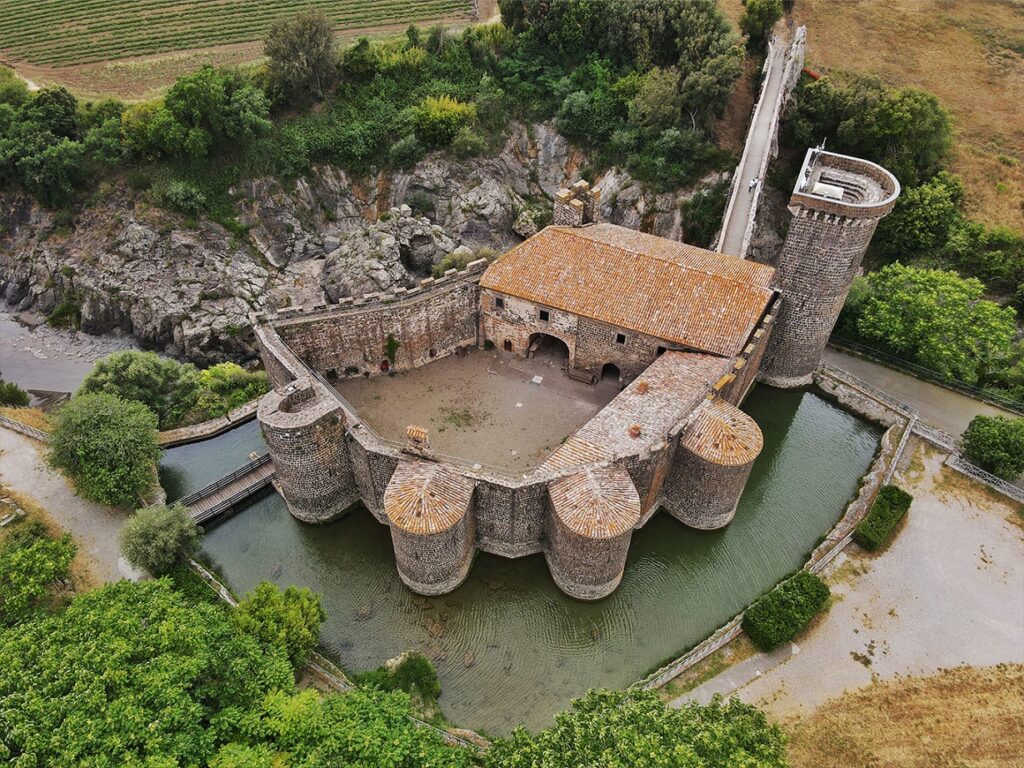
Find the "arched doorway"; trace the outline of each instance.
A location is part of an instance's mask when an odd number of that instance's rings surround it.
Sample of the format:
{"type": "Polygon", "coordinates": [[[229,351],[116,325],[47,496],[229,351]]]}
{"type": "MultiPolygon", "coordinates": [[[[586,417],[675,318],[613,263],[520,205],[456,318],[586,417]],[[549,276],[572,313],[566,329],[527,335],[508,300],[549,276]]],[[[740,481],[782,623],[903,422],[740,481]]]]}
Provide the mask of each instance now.
{"type": "Polygon", "coordinates": [[[561,339],[546,333],[536,333],[530,336],[527,356],[541,362],[564,369],[568,367],[570,356],[570,351],[567,343],[561,339]]]}
{"type": "Polygon", "coordinates": [[[621,372],[618,366],[613,363],[607,363],[602,367],[601,374],[601,381],[609,380],[618,383],[621,379],[621,372]]]}

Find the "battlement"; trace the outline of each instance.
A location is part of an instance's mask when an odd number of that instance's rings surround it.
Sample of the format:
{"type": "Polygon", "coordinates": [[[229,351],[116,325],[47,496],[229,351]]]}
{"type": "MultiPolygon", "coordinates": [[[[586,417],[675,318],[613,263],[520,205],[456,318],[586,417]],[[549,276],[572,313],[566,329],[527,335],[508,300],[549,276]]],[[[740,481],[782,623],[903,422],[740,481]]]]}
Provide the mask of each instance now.
{"type": "Polygon", "coordinates": [[[891,211],[901,191],[900,184],[893,174],[877,164],[861,159],[813,148],[808,150],[789,205],[817,212],[850,218],[876,219],[891,211]]]}

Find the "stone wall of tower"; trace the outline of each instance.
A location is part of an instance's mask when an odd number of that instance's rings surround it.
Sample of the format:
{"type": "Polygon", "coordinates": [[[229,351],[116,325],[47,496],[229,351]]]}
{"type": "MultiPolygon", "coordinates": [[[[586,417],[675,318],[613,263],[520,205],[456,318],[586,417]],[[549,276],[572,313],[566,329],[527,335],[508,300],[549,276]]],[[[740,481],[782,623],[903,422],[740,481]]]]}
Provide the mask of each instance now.
{"type": "Polygon", "coordinates": [[[269,392],[260,402],[257,417],[274,463],[277,481],[291,514],[304,522],[321,523],[335,519],[348,510],[360,497],[346,440],[346,421],[344,412],[338,403],[326,393],[318,383],[307,378],[297,380],[287,387],[269,392]]]}
{"type": "Polygon", "coordinates": [[[545,557],[552,577],[558,587],[569,596],[581,600],[598,600],[612,593],[621,581],[631,540],[632,529],[616,537],[604,539],[592,538],[575,533],[563,524],[556,514],[550,511],[546,517],[546,535],[545,557]]]}
{"type": "Polygon", "coordinates": [[[735,466],[725,466],[711,462],[692,452],[684,445],[679,445],[662,491],[662,504],[671,515],[688,526],[700,530],[714,530],[724,527],[732,520],[753,466],[753,462],[735,466]]]}
{"type": "Polygon", "coordinates": [[[468,575],[475,551],[475,534],[473,516],[469,512],[449,530],[427,536],[408,532],[395,525],[390,526],[398,573],[404,584],[418,594],[433,596],[447,593],[457,588],[468,575]]]}
{"type": "Polygon", "coordinates": [[[801,386],[809,383],[827,343],[878,223],[878,218],[863,219],[821,212],[801,206],[793,207],[793,215],[784,245],[777,274],[783,298],[776,324],[762,363],[762,377],[767,383],[777,386],[801,386]]]}

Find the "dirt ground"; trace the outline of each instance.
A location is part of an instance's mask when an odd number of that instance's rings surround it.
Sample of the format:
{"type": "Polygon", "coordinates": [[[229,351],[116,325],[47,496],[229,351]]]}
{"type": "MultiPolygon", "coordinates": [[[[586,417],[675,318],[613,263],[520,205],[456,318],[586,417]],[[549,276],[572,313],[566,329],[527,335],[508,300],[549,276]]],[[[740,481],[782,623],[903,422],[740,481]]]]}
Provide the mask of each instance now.
{"type": "Polygon", "coordinates": [[[949,669],[929,677],[895,679],[876,683],[828,702],[811,716],[790,725],[789,757],[794,768],[863,768],[867,766],[899,766],[903,768],[933,768],[937,766],[965,766],[992,768],[1018,768],[1024,764],[1024,665],[1001,665],[992,667],[949,669]]]}
{"type": "Polygon", "coordinates": [[[562,356],[540,354],[526,361],[500,351],[473,350],[462,358],[452,356],[412,371],[395,375],[353,379],[339,383],[336,389],[353,405],[368,425],[385,439],[404,440],[406,428],[413,424],[427,428],[433,449],[437,452],[520,473],[541,464],[562,442],[584,424],[620,391],[617,383],[608,379],[591,386],[569,379],[562,370],[562,356]],[[531,383],[534,376],[542,376],[541,384],[531,383]]]}

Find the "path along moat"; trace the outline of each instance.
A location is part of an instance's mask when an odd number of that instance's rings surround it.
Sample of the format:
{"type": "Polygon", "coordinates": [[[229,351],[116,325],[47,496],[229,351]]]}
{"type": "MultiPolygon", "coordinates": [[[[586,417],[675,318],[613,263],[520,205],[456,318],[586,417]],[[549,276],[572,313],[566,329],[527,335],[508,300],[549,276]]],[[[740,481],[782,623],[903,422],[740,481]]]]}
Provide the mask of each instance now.
{"type": "MultiPolygon", "coordinates": [[[[764,430],[765,443],[733,523],[722,531],[707,534],[691,530],[661,513],[634,535],[624,578],[616,594],[596,604],[584,604],[564,596],[554,585],[541,555],[512,561],[480,553],[466,583],[451,595],[427,599],[412,594],[398,581],[388,529],[362,510],[328,526],[307,526],[292,519],[279,495],[268,495],[207,533],[202,555],[241,593],[263,580],[307,586],[320,593],[328,616],[322,635],[323,642],[348,670],[366,670],[410,648],[420,649],[435,659],[443,688],[440,703],[446,715],[457,724],[503,734],[520,722],[532,729],[544,728],[572,699],[592,687],[624,687],[709,634],[782,576],[801,565],[817,542],[838,519],[876,452],[880,430],[811,393],[787,392],[759,386],[743,405],[764,430]]],[[[160,472],[171,499],[192,491],[245,462],[249,451],[264,449],[257,424],[250,423],[214,440],[167,451],[160,472]]]]}

